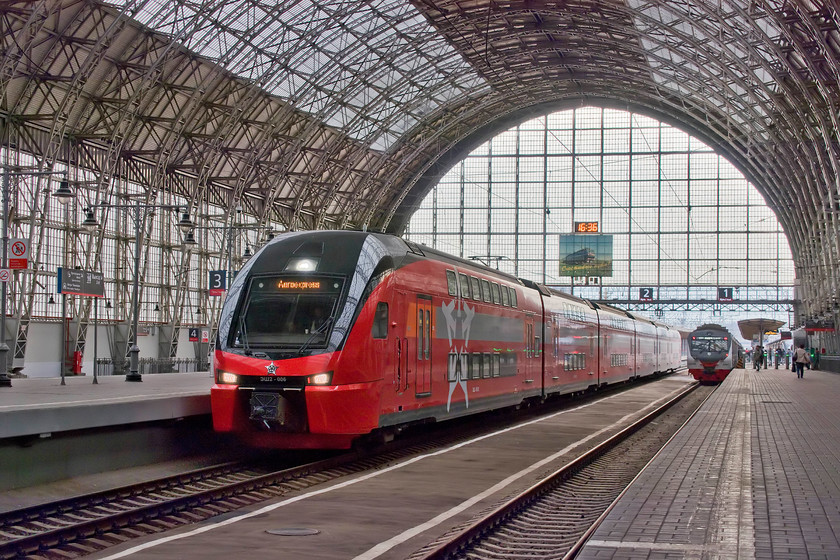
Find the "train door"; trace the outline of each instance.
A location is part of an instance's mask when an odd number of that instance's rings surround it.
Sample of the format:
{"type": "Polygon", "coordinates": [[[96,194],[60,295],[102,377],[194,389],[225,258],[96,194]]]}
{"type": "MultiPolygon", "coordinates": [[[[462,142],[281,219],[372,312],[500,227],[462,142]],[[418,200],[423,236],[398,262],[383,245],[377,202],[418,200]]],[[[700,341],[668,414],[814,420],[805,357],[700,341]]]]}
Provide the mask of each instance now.
{"type": "Polygon", "coordinates": [[[525,383],[534,383],[535,379],[535,372],[538,370],[537,365],[537,360],[541,358],[541,354],[539,346],[541,339],[541,334],[537,334],[535,330],[535,322],[533,314],[527,314],[525,322],[525,328],[526,344],[525,353],[526,357],[523,374],[525,383]]]}
{"type": "Polygon", "coordinates": [[[415,391],[417,397],[427,396],[431,395],[431,359],[432,337],[432,301],[430,296],[418,295],[416,305],[416,331],[417,335],[415,391]]]}

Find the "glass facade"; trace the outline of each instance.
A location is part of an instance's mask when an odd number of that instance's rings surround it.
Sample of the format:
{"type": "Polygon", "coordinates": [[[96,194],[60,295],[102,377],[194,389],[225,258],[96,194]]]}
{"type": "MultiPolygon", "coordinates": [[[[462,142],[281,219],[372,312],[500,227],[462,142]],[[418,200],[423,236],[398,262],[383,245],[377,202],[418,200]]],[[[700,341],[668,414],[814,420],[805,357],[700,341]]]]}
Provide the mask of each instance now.
{"type": "Polygon", "coordinates": [[[788,321],[794,281],[794,267],[785,233],[757,190],[726,160],[701,141],[673,127],[643,115],[596,107],[587,107],[553,113],[524,122],[484,143],[451,169],[425,199],[407,227],[406,238],[587,298],[605,300],[690,329],[701,322],[725,322],[760,316],[788,321]],[[569,257],[563,251],[576,222],[586,222],[589,232],[595,226],[599,232],[578,234],[612,236],[611,276],[573,276],[563,264],[569,257]]]}

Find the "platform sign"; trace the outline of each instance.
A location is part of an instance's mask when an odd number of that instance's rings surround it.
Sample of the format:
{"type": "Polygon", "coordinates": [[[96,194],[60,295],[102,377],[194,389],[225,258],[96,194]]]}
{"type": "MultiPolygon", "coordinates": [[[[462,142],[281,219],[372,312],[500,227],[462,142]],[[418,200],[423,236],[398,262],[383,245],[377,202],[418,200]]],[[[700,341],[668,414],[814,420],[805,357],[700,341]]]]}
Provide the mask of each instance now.
{"type": "Polygon", "coordinates": [[[728,287],[722,288],[718,287],[718,301],[733,301],[734,288],[728,287]]]}
{"type": "Polygon", "coordinates": [[[199,338],[199,329],[197,328],[190,328],[189,331],[189,341],[192,342],[198,342],[199,338]]]}
{"type": "Polygon", "coordinates": [[[8,253],[8,268],[20,270],[28,268],[29,245],[28,239],[15,238],[9,240],[8,253]]]}
{"type": "Polygon", "coordinates": [[[58,293],[95,297],[104,297],[104,275],[101,273],[92,272],[76,269],[67,269],[59,267],[57,276],[58,284],[58,293]]]}
{"type": "Polygon", "coordinates": [[[209,296],[222,296],[226,289],[226,270],[216,270],[214,271],[209,271],[209,296]]]}
{"type": "Polygon", "coordinates": [[[645,301],[649,302],[654,300],[654,288],[650,287],[646,288],[639,288],[639,301],[645,301]]]}

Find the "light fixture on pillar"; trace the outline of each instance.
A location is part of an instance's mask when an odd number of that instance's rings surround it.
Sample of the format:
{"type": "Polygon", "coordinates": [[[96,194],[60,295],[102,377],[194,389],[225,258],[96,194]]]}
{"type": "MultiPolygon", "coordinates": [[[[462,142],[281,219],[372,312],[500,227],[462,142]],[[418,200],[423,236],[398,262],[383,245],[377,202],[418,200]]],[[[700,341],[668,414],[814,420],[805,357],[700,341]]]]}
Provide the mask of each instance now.
{"type": "Polygon", "coordinates": [[[54,298],[52,294],[50,294],[47,304],[49,305],[53,305],[56,303],[54,298]]]}
{"type": "Polygon", "coordinates": [[[75,197],[75,194],[69,186],[69,182],[66,177],[60,181],[58,189],[51,195],[58,200],[61,204],[66,205],[75,197]]]}
{"type": "Polygon", "coordinates": [[[107,309],[111,309],[112,307],[111,301],[110,300],[106,300],[105,304],[105,308],[107,309]]]}
{"type": "Polygon", "coordinates": [[[198,244],[195,238],[193,229],[187,230],[184,236],[183,243],[186,246],[193,246],[198,244]]]}
{"type": "Polygon", "coordinates": [[[191,232],[195,225],[190,218],[188,211],[184,211],[181,215],[178,225],[179,229],[183,232],[191,232]]]}
{"type": "Polygon", "coordinates": [[[81,224],[82,228],[90,232],[96,230],[99,226],[92,208],[85,208],[85,219],[81,224]]]}
{"type": "Polygon", "coordinates": [[[252,254],[249,246],[247,245],[246,245],[242,258],[242,262],[247,262],[252,256],[252,254]]]}

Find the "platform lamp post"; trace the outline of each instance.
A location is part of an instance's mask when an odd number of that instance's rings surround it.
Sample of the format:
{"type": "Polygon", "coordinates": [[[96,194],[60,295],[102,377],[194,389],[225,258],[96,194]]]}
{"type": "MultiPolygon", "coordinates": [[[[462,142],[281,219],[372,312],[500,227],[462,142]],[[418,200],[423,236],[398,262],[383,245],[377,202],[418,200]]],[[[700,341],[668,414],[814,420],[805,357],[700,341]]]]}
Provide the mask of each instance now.
{"type": "Polygon", "coordinates": [[[129,351],[129,371],[126,375],[125,382],[142,382],[142,377],[139,371],[139,347],[137,343],[139,320],[139,290],[140,256],[141,244],[140,240],[141,226],[145,221],[146,216],[145,211],[151,209],[164,209],[179,212],[183,209],[178,225],[180,231],[187,232],[193,229],[194,225],[185,207],[175,205],[153,204],[145,204],[138,200],[135,204],[118,204],[100,203],[89,206],[85,209],[86,215],[85,219],[81,226],[91,231],[99,227],[94,212],[94,207],[107,208],[130,211],[134,211],[130,214],[134,221],[135,231],[134,273],[132,288],[132,320],[131,331],[132,339],[129,351]]]}
{"type": "MultiPolygon", "coordinates": [[[[4,165],[2,169],[2,259],[1,263],[4,270],[8,267],[8,222],[10,181],[11,177],[30,177],[60,175],[64,175],[64,179],[60,181],[59,189],[51,195],[55,197],[63,204],[67,204],[72,199],[73,195],[69,188],[66,172],[62,171],[12,171],[8,165],[4,165]]],[[[12,387],[11,378],[8,373],[8,357],[9,347],[6,341],[7,289],[8,282],[0,282],[0,338],[0,387],[12,387]]]]}

